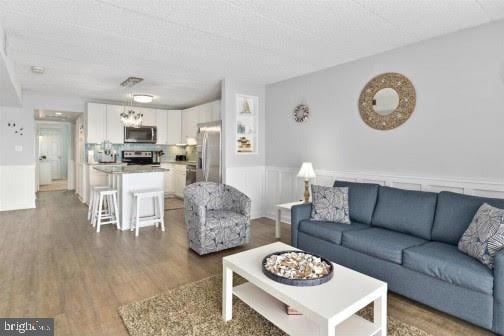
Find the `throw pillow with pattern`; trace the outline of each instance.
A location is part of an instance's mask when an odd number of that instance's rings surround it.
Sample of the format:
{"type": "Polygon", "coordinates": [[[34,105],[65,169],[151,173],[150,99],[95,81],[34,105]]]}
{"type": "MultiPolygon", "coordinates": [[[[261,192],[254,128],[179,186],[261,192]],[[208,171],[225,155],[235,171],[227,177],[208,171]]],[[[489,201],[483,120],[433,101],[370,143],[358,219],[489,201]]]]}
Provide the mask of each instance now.
{"type": "Polygon", "coordinates": [[[312,206],[311,219],[321,221],[328,221],[346,224],[350,224],[348,198],[348,187],[328,187],[315,185],[311,185],[312,195],[312,206]]]}
{"type": "Polygon", "coordinates": [[[486,203],[479,208],[470,225],[463,235],[458,244],[459,250],[477,259],[491,269],[494,267],[494,258],[497,253],[504,248],[504,209],[498,209],[486,203]]]}

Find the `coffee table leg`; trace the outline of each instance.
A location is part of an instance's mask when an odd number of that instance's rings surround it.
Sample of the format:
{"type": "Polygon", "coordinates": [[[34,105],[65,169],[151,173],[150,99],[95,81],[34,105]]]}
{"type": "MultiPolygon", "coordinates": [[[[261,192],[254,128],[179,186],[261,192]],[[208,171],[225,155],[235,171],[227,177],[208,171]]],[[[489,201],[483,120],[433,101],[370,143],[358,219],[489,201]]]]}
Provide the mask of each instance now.
{"type": "Polygon", "coordinates": [[[233,273],[231,269],[223,265],[223,282],[222,305],[222,312],[224,321],[230,321],[232,318],[232,306],[233,292],[232,294],[233,288],[233,273]]]}
{"type": "Polygon", "coordinates": [[[374,324],[380,327],[380,331],[379,335],[382,336],[386,336],[387,334],[387,293],[385,292],[382,296],[374,301],[374,324]]]}
{"type": "Polygon", "coordinates": [[[321,324],[320,331],[320,336],[335,336],[335,327],[331,322],[330,324],[328,320],[326,323],[321,324]]]}
{"type": "Polygon", "coordinates": [[[281,209],[277,209],[277,215],[275,225],[275,238],[280,238],[280,232],[281,214],[281,209]]]}

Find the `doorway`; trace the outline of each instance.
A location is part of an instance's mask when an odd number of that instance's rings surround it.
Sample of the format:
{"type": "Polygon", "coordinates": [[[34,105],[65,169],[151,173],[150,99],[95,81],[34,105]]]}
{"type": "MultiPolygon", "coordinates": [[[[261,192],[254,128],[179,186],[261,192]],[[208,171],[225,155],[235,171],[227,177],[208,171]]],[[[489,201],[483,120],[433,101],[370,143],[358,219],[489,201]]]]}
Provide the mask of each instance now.
{"type": "Polygon", "coordinates": [[[45,191],[68,190],[68,174],[69,158],[72,150],[71,141],[71,128],[69,123],[63,122],[37,122],[38,154],[38,179],[39,191],[45,191]]]}

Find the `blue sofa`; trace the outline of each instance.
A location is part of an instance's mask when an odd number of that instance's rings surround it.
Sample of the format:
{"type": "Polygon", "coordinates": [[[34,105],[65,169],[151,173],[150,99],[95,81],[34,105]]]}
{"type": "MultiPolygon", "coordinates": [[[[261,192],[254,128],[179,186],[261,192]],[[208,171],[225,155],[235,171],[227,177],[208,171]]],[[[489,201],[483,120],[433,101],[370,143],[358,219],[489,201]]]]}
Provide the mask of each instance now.
{"type": "Polygon", "coordinates": [[[504,200],[471,196],[449,192],[436,193],[404,190],[372,184],[336,181],[335,186],[349,188],[349,213],[352,224],[345,224],[310,220],[311,203],[294,206],[291,211],[291,233],[292,243],[295,247],[321,255],[337,263],[387,282],[390,290],[499,334],[504,335],[504,250],[497,254],[493,271],[475,259],[460,252],[457,247],[458,241],[468,226],[479,207],[485,202],[496,207],[504,208],[504,200]]]}

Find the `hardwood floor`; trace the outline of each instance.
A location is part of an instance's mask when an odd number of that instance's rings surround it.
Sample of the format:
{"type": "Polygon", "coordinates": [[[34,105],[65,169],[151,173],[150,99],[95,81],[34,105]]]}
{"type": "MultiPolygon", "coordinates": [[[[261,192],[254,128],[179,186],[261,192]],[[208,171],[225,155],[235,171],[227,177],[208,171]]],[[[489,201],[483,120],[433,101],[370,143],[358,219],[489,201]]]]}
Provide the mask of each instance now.
{"type": "Polygon", "coordinates": [[[62,179],[58,180],[53,180],[52,183],[44,185],[40,185],[39,187],[39,191],[41,192],[50,191],[56,191],[67,190],[68,186],[68,181],[65,179],[62,179]]]}
{"type": "MultiPolygon", "coordinates": [[[[142,229],[138,238],[129,232],[118,231],[110,225],[103,227],[98,235],[86,221],[87,209],[70,190],[38,193],[37,209],[6,212],[0,212],[0,317],[56,317],[56,335],[128,335],[116,311],[120,305],[152,296],[180,285],[220,273],[222,256],[269,243],[274,241],[274,222],[268,219],[253,220],[251,243],[245,247],[201,257],[188,249],[182,209],[166,211],[166,232],[149,228],[142,229]]],[[[395,317],[435,335],[492,335],[487,332],[461,321],[391,293],[390,297],[389,313],[395,317]]],[[[290,228],[285,224],[282,228],[282,241],[290,243],[290,228]]]]}

